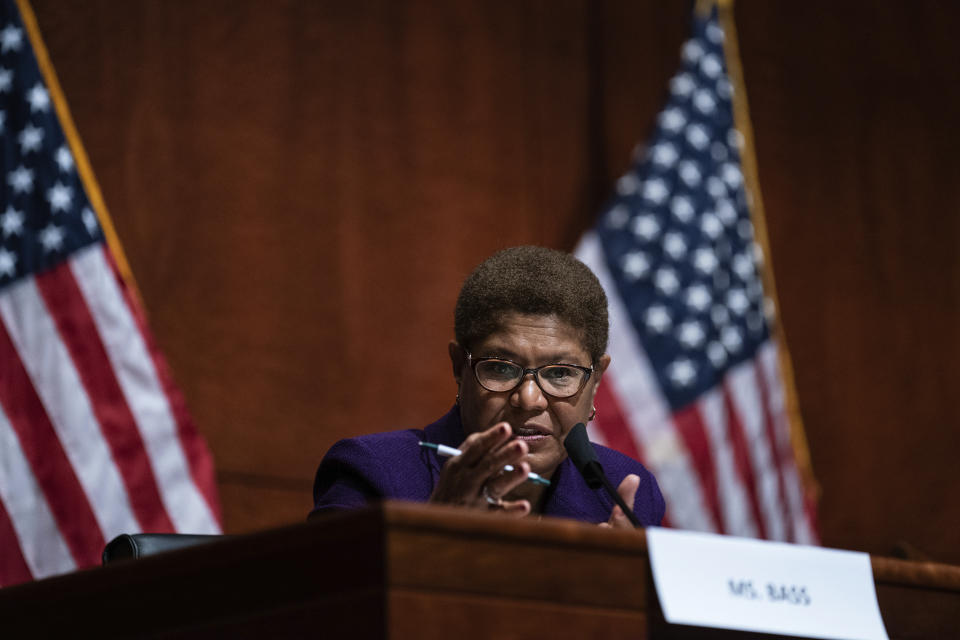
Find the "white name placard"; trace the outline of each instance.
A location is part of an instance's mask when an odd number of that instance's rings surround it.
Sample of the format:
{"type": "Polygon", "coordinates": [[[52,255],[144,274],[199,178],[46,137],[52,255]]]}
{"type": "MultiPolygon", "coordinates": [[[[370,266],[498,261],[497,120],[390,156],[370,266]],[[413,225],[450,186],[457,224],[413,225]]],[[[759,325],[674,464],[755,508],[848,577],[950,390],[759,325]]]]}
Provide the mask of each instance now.
{"type": "Polygon", "coordinates": [[[878,605],[869,554],[651,527],[646,529],[647,540],[654,581],[665,618],[669,623],[819,638],[840,638],[850,640],[888,640],[878,605]]]}

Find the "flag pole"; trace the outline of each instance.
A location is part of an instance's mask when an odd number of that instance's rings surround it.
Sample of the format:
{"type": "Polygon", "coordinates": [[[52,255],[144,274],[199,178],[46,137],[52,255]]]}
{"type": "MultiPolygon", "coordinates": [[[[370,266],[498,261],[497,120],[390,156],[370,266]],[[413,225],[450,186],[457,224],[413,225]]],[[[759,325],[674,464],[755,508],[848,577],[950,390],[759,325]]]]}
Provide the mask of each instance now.
{"type": "MultiPolygon", "coordinates": [[[[720,23],[725,35],[724,50],[730,79],[734,87],[733,96],[734,118],[737,129],[742,135],[741,163],[748,192],[752,197],[750,206],[756,239],[765,255],[766,264],[762,272],[763,285],[767,294],[773,301],[776,309],[780,309],[776,288],[764,209],[760,188],[752,127],[749,112],[746,90],[740,56],[733,10],[734,0],[697,0],[695,10],[702,13],[716,3],[720,23]]],[[[816,503],[820,494],[820,488],[814,474],[796,392],[792,363],[788,349],[783,323],[778,316],[776,323],[776,337],[780,369],[783,380],[786,413],[789,421],[791,442],[800,475],[808,498],[816,503]]]]}
{"type": "Polygon", "coordinates": [[[143,308],[141,297],[118,236],[78,133],[75,126],[54,69],[41,36],[34,12],[28,0],[15,0],[44,80],[52,100],[63,131],[72,153],[83,186],[100,224],[106,241],[122,279],[137,302],[143,308]]]}
{"type": "Polygon", "coordinates": [[[703,17],[709,16],[710,12],[716,1],[717,0],[695,0],[694,11],[698,16],[703,17]]]}

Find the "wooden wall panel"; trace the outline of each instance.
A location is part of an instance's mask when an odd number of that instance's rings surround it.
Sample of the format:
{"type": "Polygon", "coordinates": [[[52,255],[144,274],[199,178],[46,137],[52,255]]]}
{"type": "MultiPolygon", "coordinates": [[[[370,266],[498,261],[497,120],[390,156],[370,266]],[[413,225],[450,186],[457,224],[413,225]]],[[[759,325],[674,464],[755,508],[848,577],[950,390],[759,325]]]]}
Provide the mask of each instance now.
{"type": "Polygon", "coordinates": [[[959,560],[960,507],[956,499],[960,483],[951,471],[960,443],[958,403],[958,277],[960,273],[960,168],[955,157],[960,138],[955,120],[960,110],[960,73],[950,60],[956,59],[960,9],[936,2],[848,3],[828,7],[825,3],[769,3],[750,1],[739,6],[745,72],[748,76],[761,174],[785,322],[796,365],[798,385],[816,469],[823,487],[821,518],[826,542],[839,546],[866,547],[883,554],[902,540],[938,557],[959,560]]]}
{"type": "MultiPolygon", "coordinates": [[[[246,531],[296,520],[309,509],[312,472],[325,449],[340,436],[423,424],[447,409],[455,392],[445,353],[458,284],[475,263],[498,247],[534,242],[569,249],[595,213],[661,106],[687,26],[687,4],[620,0],[503,3],[366,0],[362,2],[146,1],[90,0],[82,8],[53,0],[34,0],[39,23],[147,305],[152,325],[215,456],[229,531],[246,531]]],[[[944,560],[960,561],[953,532],[960,529],[957,480],[950,473],[957,447],[958,267],[957,70],[951,65],[960,9],[932,2],[738,1],[738,23],[782,306],[815,466],[823,488],[821,518],[825,543],[883,553],[902,538],[944,560]]]]}
{"type": "Polygon", "coordinates": [[[495,249],[524,242],[570,247],[597,210],[589,150],[598,128],[589,119],[588,2],[496,4],[371,1],[359,3],[155,2],[124,3],[100,1],[81,12],[57,2],[36,4],[37,15],[150,312],[151,320],[197,420],[216,455],[228,528],[237,531],[277,524],[309,509],[311,476],[326,447],[340,437],[376,430],[422,425],[447,410],[456,395],[446,356],[456,292],[472,266],[495,249]]]}

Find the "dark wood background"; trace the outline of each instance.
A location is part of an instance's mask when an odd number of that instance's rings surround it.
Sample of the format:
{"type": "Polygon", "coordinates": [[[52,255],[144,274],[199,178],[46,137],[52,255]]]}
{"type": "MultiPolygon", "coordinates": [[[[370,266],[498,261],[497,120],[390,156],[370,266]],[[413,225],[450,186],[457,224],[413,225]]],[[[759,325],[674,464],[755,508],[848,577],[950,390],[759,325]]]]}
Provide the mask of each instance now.
{"type": "MultiPolygon", "coordinates": [[[[81,4],[34,0],[38,21],[147,306],[154,330],[216,459],[227,531],[243,532],[301,520],[309,509],[312,471],[335,439],[364,432],[423,425],[447,409],[456,394],[446,355],[457,286],[473,265],[497,248],[528,242],[571,249],[654,122],[688,27],[688,3],[647,0],[260,2],[252,0],[161,1],[89,0],[81,4]]],[[[960,73],[957,61],[960,4],[930,1],[738,0],[737,19],[781,304],[816,474],[822,486],[821,527],[825,544],[884,553],[904,540],[939,559],[960,563],[958,394],[960,149],[960,73]]]]}

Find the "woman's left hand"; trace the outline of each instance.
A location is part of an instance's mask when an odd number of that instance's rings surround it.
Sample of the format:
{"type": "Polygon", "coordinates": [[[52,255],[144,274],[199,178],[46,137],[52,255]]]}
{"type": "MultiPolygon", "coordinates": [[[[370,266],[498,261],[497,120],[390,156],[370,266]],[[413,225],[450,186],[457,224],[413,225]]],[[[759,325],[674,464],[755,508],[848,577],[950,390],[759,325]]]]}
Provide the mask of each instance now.
{"type": "MultiPolygon", "coordinates": [[[[629,509],[633,510],[636,492],[639,488],[640,480],[639,476],[635,474],[629,474],[623,480],[618,487],[617,491],[629,509]]],[[[634,525],[628,519],[618,505],[613,507],[609,520],[605,523],[600,523],[602,527],[624,528],[635,529],[634,525]]]]}

